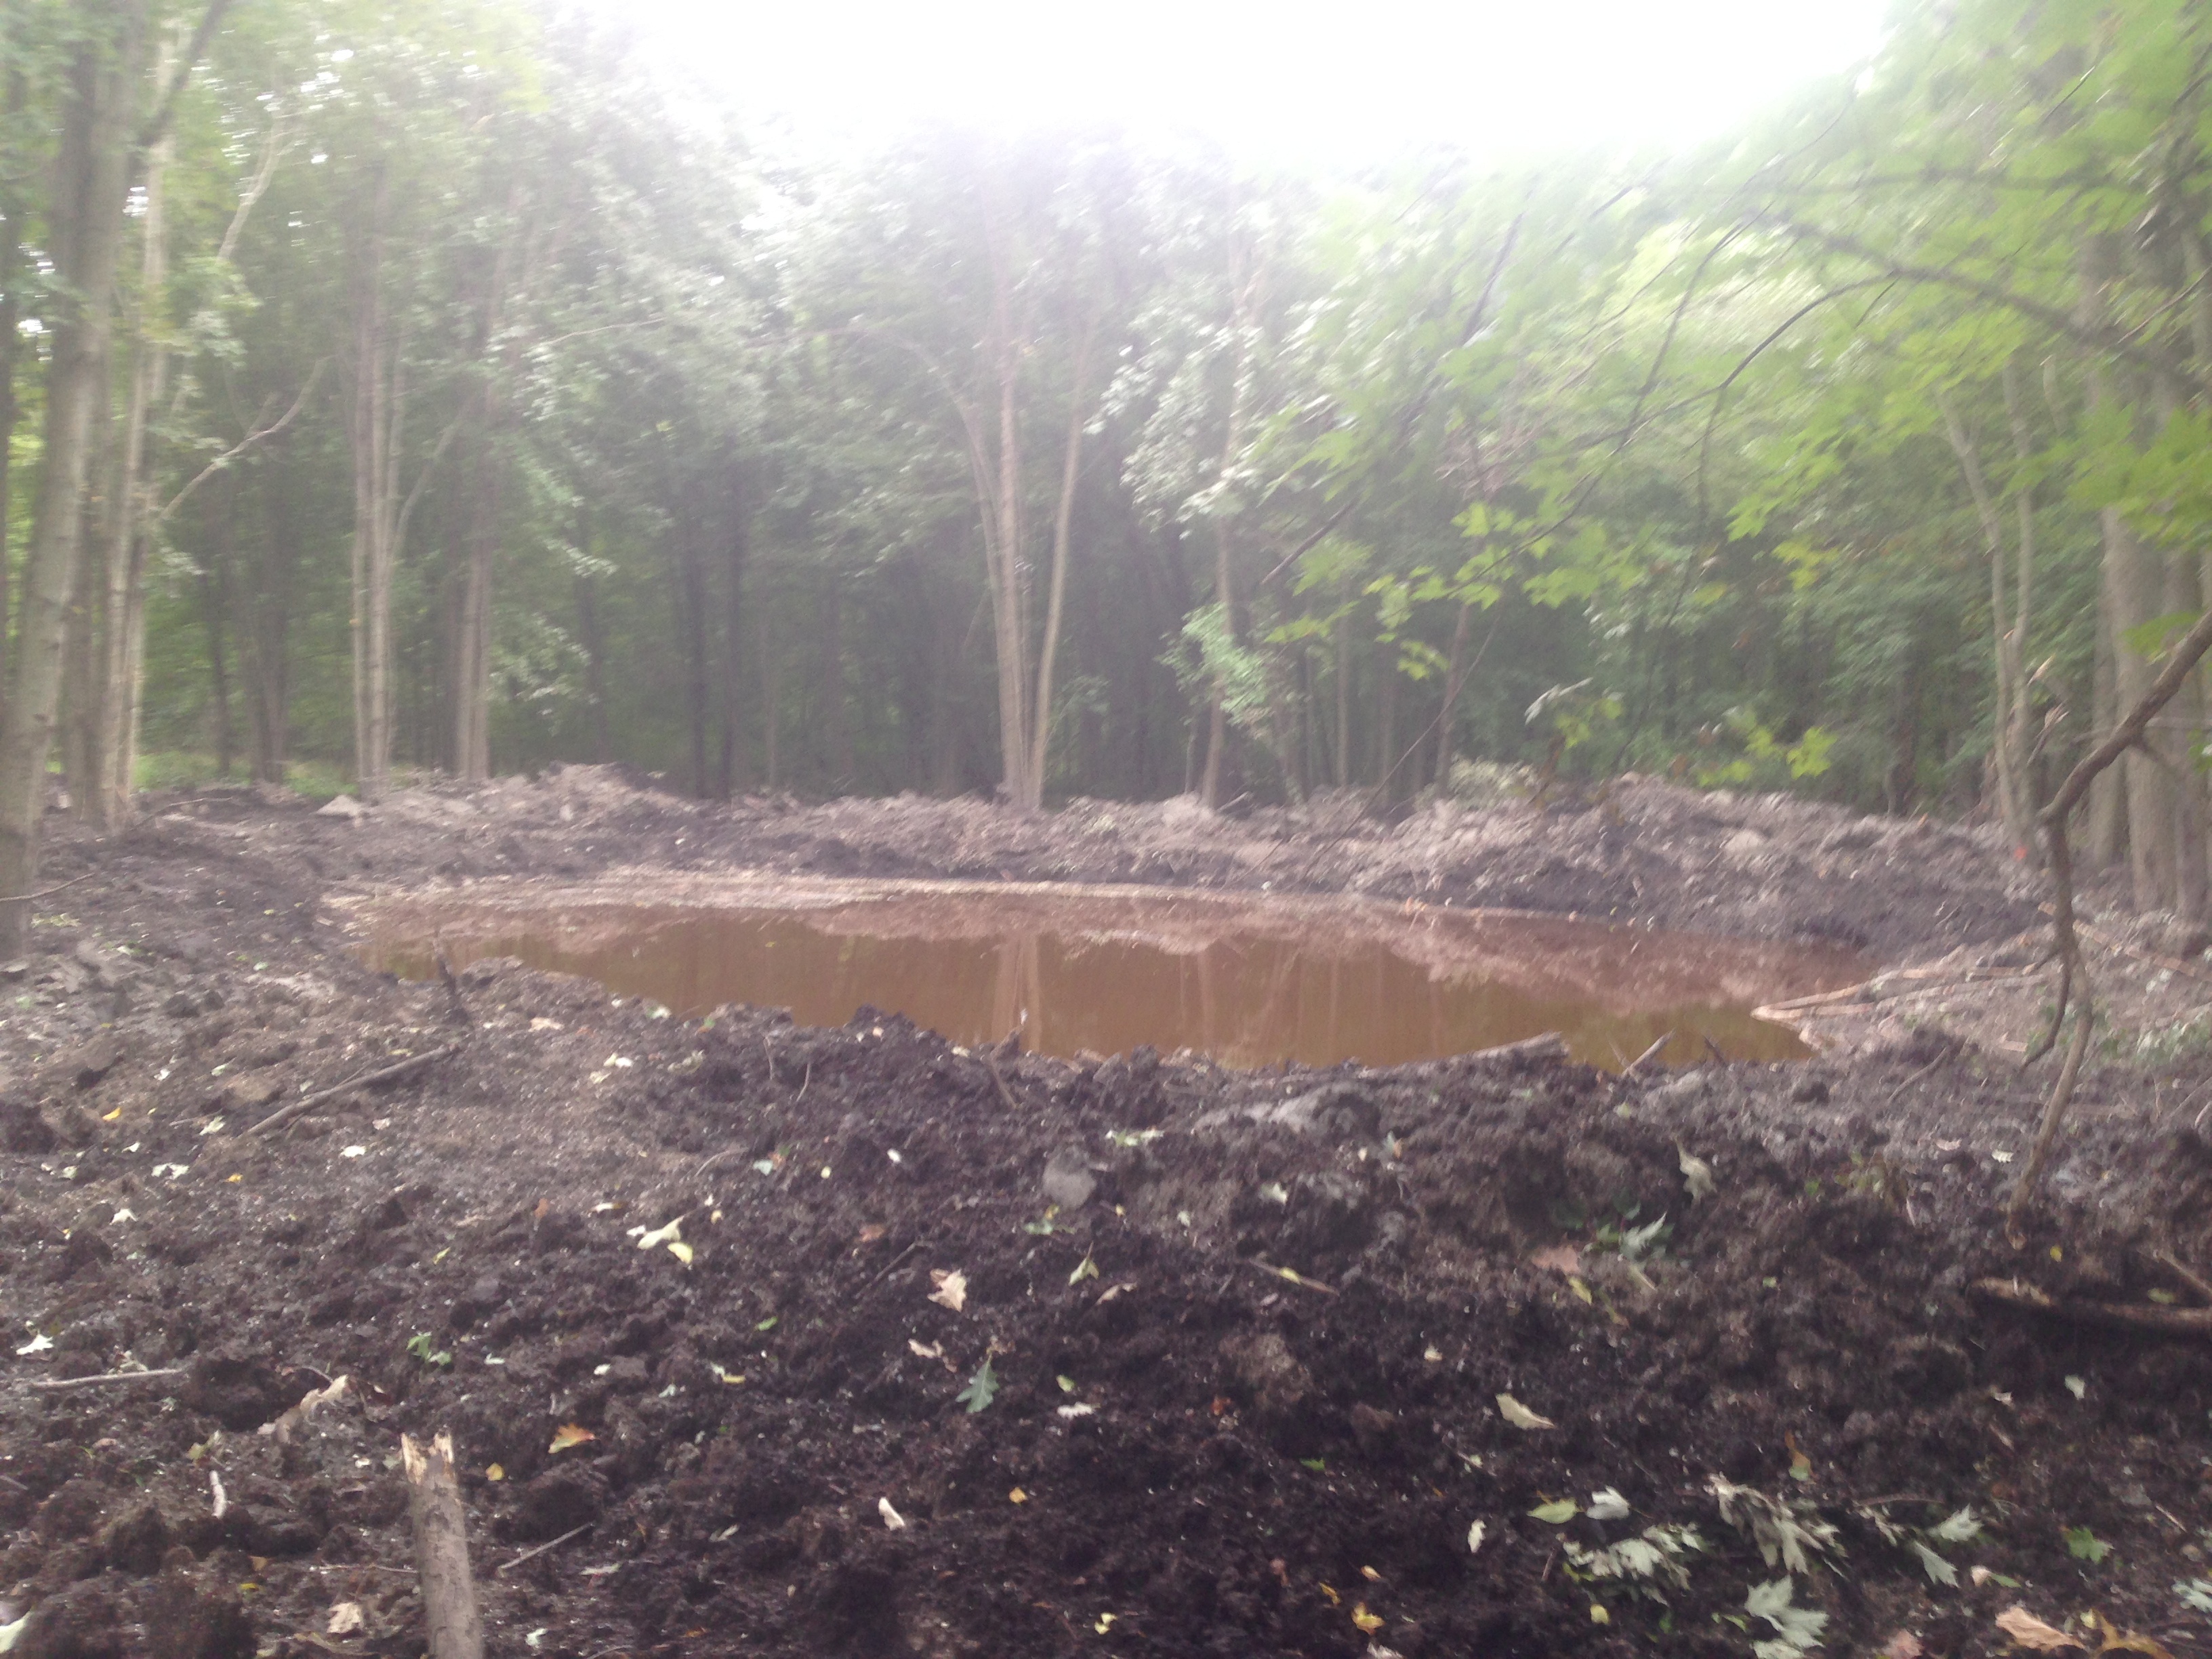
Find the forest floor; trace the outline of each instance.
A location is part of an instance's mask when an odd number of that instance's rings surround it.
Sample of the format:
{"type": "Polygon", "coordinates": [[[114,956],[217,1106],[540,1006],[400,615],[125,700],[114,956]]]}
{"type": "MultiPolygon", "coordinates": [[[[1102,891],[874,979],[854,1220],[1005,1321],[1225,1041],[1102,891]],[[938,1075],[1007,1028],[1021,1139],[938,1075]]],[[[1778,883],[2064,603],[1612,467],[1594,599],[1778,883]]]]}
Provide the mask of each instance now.
{"type": "Polygon", "coordinates": [[[162,797],[131,833],[103,840],[56,821],[30,954],[0,968],[1,1623],[32,1659],[418,1654],[422,1633],[398,1436],[453,1435],[492,1654],[580,1659],[659,1654],[1540,1656],[2212,1652],[2212,1343],[2024,1312],[1975,1292],[1989,1279],[2190,1322],[2212,1254],[2212,1081],[2201,941],[2093,902],[2098,993],[2113,1012],[2023,1244],[2001,1217],[2049,1076],[2017,1062],[2048,995],[2034,878],[1976,832],[1634,782],[1595,798],[1373,822],[1343,806],[1218,818],[1182,802],[1018,817],[974,801],[695,804],[580,768],[536,781],[405,791],[355,819],[239,790],[162,797]],[[1175,884],[1516,908],[1864,950],[1886,975],[1809,1021],[1818,1059],[1618,1078],[1541,1058],[1241,1072],[1144,1053],[1091,1063],[957,1048],[894,1017],[812,1030],[754,1008],[694,1020],[501,961],[437,984],[395,983],[360,964],[340,899],[428,886],[735,872],[1175,884]],[[422,1063],[387,1083],[307,1097],[411,1057],[422,1063]]]}

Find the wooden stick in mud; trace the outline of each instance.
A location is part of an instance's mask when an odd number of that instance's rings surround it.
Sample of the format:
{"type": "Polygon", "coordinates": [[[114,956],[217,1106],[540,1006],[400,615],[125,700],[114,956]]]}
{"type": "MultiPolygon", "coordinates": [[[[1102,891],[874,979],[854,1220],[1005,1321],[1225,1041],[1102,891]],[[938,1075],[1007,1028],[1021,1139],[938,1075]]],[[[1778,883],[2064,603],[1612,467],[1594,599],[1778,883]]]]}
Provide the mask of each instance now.
{"type": "Polygon", "coordinates": [[[302,1097],[243,1131],[244,1135],[257,1135],[290,1121],[315,1106],[356,1090],[394,1080],[459,1051],[459,1043],[453,1043],[420,1054],[410,1056],[392,1065],[302,1097]]]}
{"type": "Polygon", "coordinates": [[[1565,1060],[1570,1053],[1564,1035],[1558,1032],[1547,1032],[1530,1038],[1468,1053],[1455,1058],[1463,1061],[1494,1062],[1519,1060],[1565,1060]]]}
{"type": "Polygon", "coordinates": [[[510,1571],[559,1547],[591,1529],[595,1523],[587,1522],[548,1541],[526,1551],[495,1569],[495,1577],[503,1577],[510,1571]]]}
{"type": "Polygon", "coordinates": [[[450,1434],[440,1433],[426,1450],[408,1436],[402,1435],[402,1460],[410,1490],[410,1507],[428,1635],[428,1659],[483,1659],[483,1632],[467,1556],[465,1514],[453,1471],[453,1450],[450,1434]]]}
{"type": "Polygon", "coordinates": [[[1632,1079],[1641,1068],[1656,1057],[1674,1037],[1675,1032],[1669,1029],[1625,1067],[1620,1076],[1620,1082],[1626,1083],[1632,1079]]]}
{"type": "Polygon", "coordinates": [[[2212,1308],[2185,1308],[2054,1298],[2036,1286],[2015,1280],[1985,1279],[1972,1282],[1969,1291],[1983,1299],[2074,1322],[2171,1335],[2212,1336],[2212,1308]]]}
{"type": "Polygon", "coordinates": [[[101,1374],[74,1378],[35,1380],[27,1382],[27,1386],[37,1390],[56,1392],[178,1376],[185,1375],[185,1368],[164,1368],[161,1369],[101,1374]]]}

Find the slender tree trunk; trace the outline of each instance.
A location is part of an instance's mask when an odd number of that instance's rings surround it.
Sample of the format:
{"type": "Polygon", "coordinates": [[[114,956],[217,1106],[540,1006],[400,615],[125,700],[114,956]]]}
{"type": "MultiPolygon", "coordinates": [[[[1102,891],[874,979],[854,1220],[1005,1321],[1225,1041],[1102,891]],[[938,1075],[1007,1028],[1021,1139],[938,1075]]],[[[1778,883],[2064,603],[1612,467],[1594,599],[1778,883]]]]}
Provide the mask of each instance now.
{"type": "Polygon", "coordinates": [[[685,653],[685,683],[690,758],[690,790],[695,798],[704,798],[708,792],[708,738],[710,707],[706,581],[695,504],[686,493],[677,497],[679,521],[676,526],[678,630],[685,653]]]}
{"type": "Polygon", "coordinates": [[[231,604],[231,569],[234,559],[236,483],[228,470],[216,480],[210,496],[209,556],[198,575],[204,623],[207,634],[218,777],[229,775],[234,746],[227,637],[231,604]]]}
{"type": "MultiPolygon", "coordinates": [[[[2125,799],[2118,769],[2108,767],[2097,773],[2089,790],[2087,852],[2090,861],[2100,868],[2112,869],[2126,855],[2125,799]]],[[[2109,619],[2109,608],[2100,590],[2094,649],[2091,700],[2093,735],[2110,731],[2119,717],[2115,665],[2116,647],[2109,619]]]]}
{"type": "Polygon", "coordinates": [[[1340,789],[1351,785],[1352,632],[1352,611],[1348,605],[1338,618],[1335,645],[1334,783],[1340,789]]]}
{"type": "Polygon", "coordinates": [[[820,604],[822,644],[820,665],[820,721],[831,791],[842,793],[854,788],[857,769],[845,673],[843,596],[842,580],[833,574],[823,590],[820,604]]]}
{"type": "Polygon", "coordinates": [[[1053,685],[1069,564],[1073,508],[1079,474],[1083,430],[1088,406],[1085,398],[1090,358],[1097,326],[1095,316],[1086,325],[1077,355],[1070,389],[1069,414],[1064,444],[1062,475],[1055,514],[1049,592],[1042,637],[1040,645],[1036,693],[1028,712],[1033,731],[1030,738],[1030,751],[1018,805],[1032,811],[1042,807],[1050,740],[1053,685]]]}
{"type": "MultiPolygon", "coordinates": [[[[1252,375],[1251,354],[1253,325],[1249,312],[1257,277],[1242,274],[1235,283],[1231,323],[1236,343],[1232,362],[1233,378],[1220,471],[1224,482],[1242,447],[1252,375]]],[[[1215,600],[1221,609],[1224,639],[1231,647],[1239,642],[1232,539],[1233,509],[1225,501],[1212,522],[1215,546],[1215,600]]],[[[1208,726],[1208,744],[1201,798],[1207,808],[1218,807],[1223,763],[1228,737],[1226,667],[1217,672],[1212,689],[1208,726]]]]}
{"type": "Polygon", "coordinates": [[[1449,793],[1455,744],[1454,723],[1456,708],[1468,675],[1465,656],[1474,606],[1471,600],[1462,600],[1459,609],[1449,653],[1438,723],[1437,760],[1432,785],[1439,795],[1449,793]]]}
{"type": "Polygon", "coordinates": [[[1388,805],[1395,793],[1395,735],[1400,679],[1395,658],[1396,646],[1389,640],[1376,640],[1375,649],[1377,708],[1374,767],[1376,797],[1382,804],[1388,805]]]}
{"type": "Polygon", "coordinates": [[[21,954],[29,922],[27,895],[35,886],[38,830],[59,688],[65,619],[77,575],[84,529],[82,502],[93,422],[107,389],[99,372],[106,359],[139,84],[149,33],[148,0],[116,0],[105,35],[81,45],[69,71],[55,190],[52,258],[57,277],[54,339],[46,386],[46,420],[41,475],[24,574],[21,623],[0,721],[0,959],[21,954]]]}
{"type": "Polygon", "coordinates": [[[726,501],[729,519],[724,542],[726,586],[724,596],[720,687],[721,745],[717,791],[721,799],[729,799],[742,793],[745,780],[744,726],[745,710],[741,673],[744,665],[744,580],[750,552],[750,504],[743,462],[732,460],[726,471],[726,501]]]}
{"type": "MultiPolygon", "coordinates": [[[[173,146],[166,134],[148,154],[140,277],[130,351],[129,391],[115,469],[117,483],[110,507],[104,611],[106,626],[100,689],[98,774],[102,787],[97,803],[88,803],[101,826],[112,831],[129,820],[132,810],[143,652],[144,575],[155,526],[149,428],[149,411],[163,398],[167,383],[167,352],[161,342],[167,274],[165,182],[173,146]]],[[[173,67],[174,49],[165,42],[158,60],[160,78],[165,84],[173,67]]]]}
{"type": "MultiPolygon", "coordinates": [[[[0,178],[0,691],[6,686],[11,616],[9,540],[11,525],[12,441],[21,408],[15,393],[16,368],[21,344],[21,291],[27,275],[21,236],[23,210],[20,201],[4,178],[0,178]]],[[[26,77],[19,70],[8,73],[5,118],[11,122],[21,115],[27,98],[26,77]]]]}
{"type": "Polygon", "coordinates": [[[769,631],[765,605],[755,609],[757,654],[762,685],[764,787],[771,794],[777,789],[779,779],[779,709],[778,659],[769,631]]]}
{"type": "Polygon", "coordinates": [[[245,643],[255,749],[252,773],[256,781],[281,786],[286,781],[289,744],[289,627],[299,554],[299,536],[295,511],[295,471],[277,454],[262,473],[267,495],[266,544],[258,566],[245,643]]]}
{"type": "Polygon", "coordinates": [[[394,558],[394,517],[404,406],[404,350],[391,337],[386,312],[384,240],[390,208],[389,171],[379,162],[362,228],[354,251],[352,376],[349,428],[354,476],[354,526],[350,558],[352,678],[356,778],[362,799],[375,801],[388,787],[391,746],[390,599],[394,558]]]}
{"type": "Polygon", "coordinates": [[[475,450],[477,463],[465,538],[465,554],[457,613],[453,685],[453,750],[455,774],[464,781],[480,782],[490,777],[489,729],[492,598],[495,561],[501,536],[505,469],[495,431],[498,419],[497,402],[489,392],[484,396],[482,428],[475,450]]]}

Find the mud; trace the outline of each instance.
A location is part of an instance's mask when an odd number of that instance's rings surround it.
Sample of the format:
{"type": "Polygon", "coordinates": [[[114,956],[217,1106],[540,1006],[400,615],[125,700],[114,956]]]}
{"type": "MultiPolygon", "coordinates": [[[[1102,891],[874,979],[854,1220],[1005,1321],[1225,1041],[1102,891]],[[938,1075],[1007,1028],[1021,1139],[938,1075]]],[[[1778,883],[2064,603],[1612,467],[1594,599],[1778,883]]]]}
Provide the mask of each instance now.
{"type": "MultiPolygon", "coordinates": [[[[1998,1214],[2046,1080],[1932,1015],[1975,1002],[2035,921],[2033,889],[1971,835],[1632,787],[1607,806],[1333,830],[1098,806],[1054,822],[927,802],[701,809],[595,774],[399,799],[356,823],[240,795],[181,799],[112,842],[57,827],[41,920],[0,1024],[7,1352],[0,1356],[0,1596],[27,1618],[17,1655],[416,1654],[422,1644],[397,1437],[453,1432],[493,1653],[607,1659],[614,1654],[1742,1655],[1776,1633],[1746,1600],[1785,1575],[1760,1547],[1801,1534],[1793,1604],[1825,1614],[1821,1652],[1997,1655],[2014,1606],[2098,1649],[2105,1620],[2138,1652],[2204,1653],[2212,1628],[2177,1589],[2208,1577],[2212,1355],[2204,1341],[2099,1330],[1996,1309],[1969,1294],[1977,1277],[2015,1277],[2059,1295],[2187,1307],[2186,1265],[2212,1261],[2212,1152],[2193,1124],[2212,1091],[2201,1044],[2100,1048],[2045,1200],[2015,1249],[1998,1214]],[[952,1045],[893,1016],[815,1030],[750,1008],[688,1019],[578,980],[481,960],[447,983],[398,984],[360,963],[342,900],[496,876],[572,882],[643,870],[978,878],[1131,879],[1121,860],[1188,860],[1181,878],[1224,889],[1303,879],[1456,908],[1492,892],[1584,915],[1621,871],[1620,919],[1869,950],[1889,969],[1950,956],[1945,991],[1901,1010],[1895,976],[1820,1058],[1612,1078],[1574,1064],[1227,1068],[1139,1054],[1091,1063],[952,1045]],[[1657,1526],[1681,1572],[1603,1577],[1597,1552],[1657,1526]],[[330,1097],[266,1137],[243,1129],[322,1088],[436,1051],[397,1082],[330,1097]],[[176,1374],[57,1392],[31,1383],[143,1366],[176,1374]],[[282,1434],[257,1432],[341,1375],[347,1391],[282,1434]]],[[[2112,933],[2162,1033],[2202,1001],[2148,943],[2112,933]]]]}

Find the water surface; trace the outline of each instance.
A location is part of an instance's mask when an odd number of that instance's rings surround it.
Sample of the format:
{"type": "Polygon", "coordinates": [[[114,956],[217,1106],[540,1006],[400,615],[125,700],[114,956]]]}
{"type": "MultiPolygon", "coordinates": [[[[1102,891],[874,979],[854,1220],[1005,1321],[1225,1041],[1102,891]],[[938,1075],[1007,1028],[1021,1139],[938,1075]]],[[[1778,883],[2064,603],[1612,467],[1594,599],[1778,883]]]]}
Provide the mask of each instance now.
{"type": "Polygon", "coordinates": [[[371,965],[414,978],[434,974],[434,938],[456,968],[493,956],[593,979],[620,995],[651,998],[689,1016],[731,1002],[786,1007],[804,1024],[839,1025],[864,1006],[900,1013],[961,1043],[987,1042],[1018,1030],[1028,1048],[1065,1056],[1190,1048],[1239,1066],[1279,1062],[1396,1064],[1444,1056],[1558,1030],[1577,1058],[1616,1070],[1669,1030],[1666,1062],[1694,1062],[1717,1047],[1730,1059],[1788,1060],[1809,1052],[1789,1028],[1752,1017],[1752,1007],[1863,979],[1864,959],[1842,950],[1722,940],[1515,914],[1468,912],[1358,900],[1034,885],[809,881],[686,890],[679,902],[646,902],[627,888],[415,896],[362,907],[371,965]]]}

